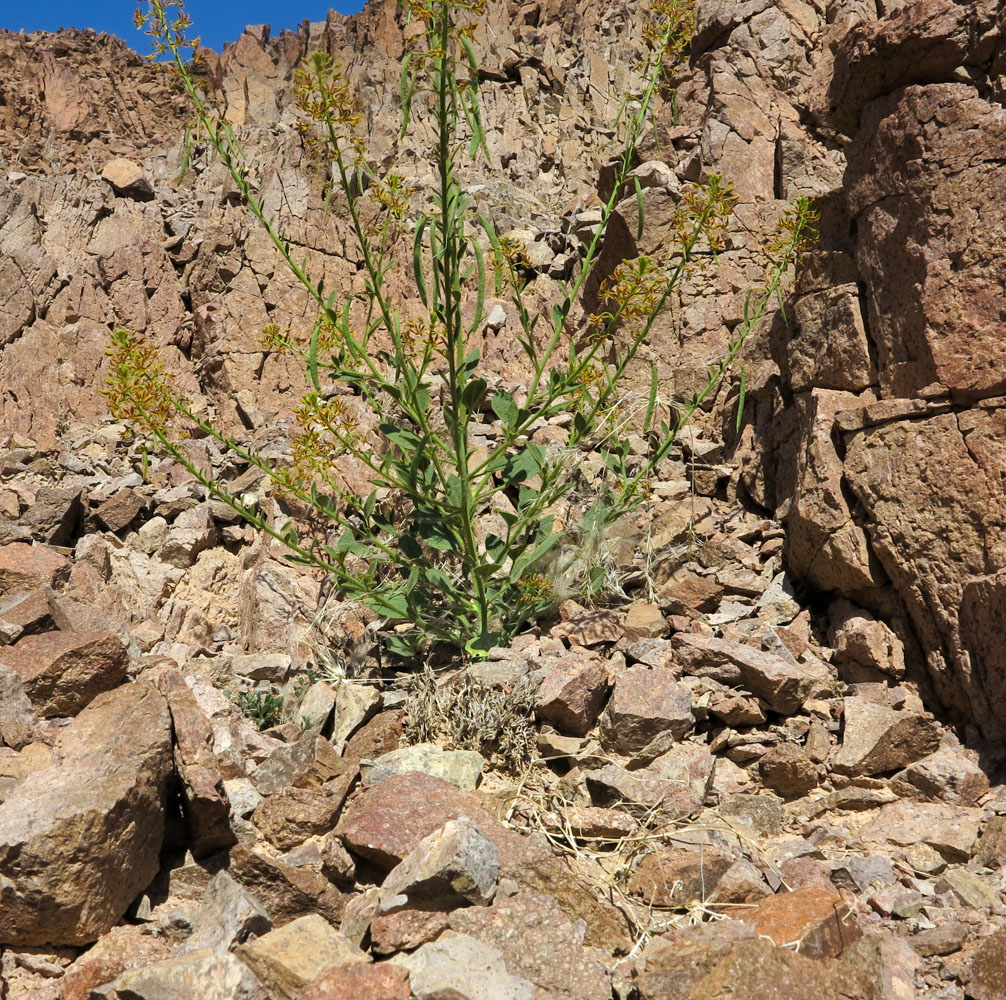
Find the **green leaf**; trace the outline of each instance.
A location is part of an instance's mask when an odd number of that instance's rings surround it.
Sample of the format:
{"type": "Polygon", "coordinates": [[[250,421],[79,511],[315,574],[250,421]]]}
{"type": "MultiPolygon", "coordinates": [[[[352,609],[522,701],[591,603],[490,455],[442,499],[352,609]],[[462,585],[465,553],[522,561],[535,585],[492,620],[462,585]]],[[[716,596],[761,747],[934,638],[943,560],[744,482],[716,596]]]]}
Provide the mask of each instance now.
{"type": "Polygon", "coordinates": [[[511,394],[501,390],[492,398],[491,407],[496,416],[500,418],[508,429],[512,429],[517,425],[520,412],[511,394]]]}
{"type": "Polygon", "coordinates": [[[429,307],[427,289],[422,258],[424,234],[428,220],[424,213],[420,218],[416,228],[413,251],[413,264],[415,280],[419,294],[424,306],[429,307]]]}
{"type": "Polygon", "coordinates": [[[405,557],[410,560],[420,560],[423,556],[422,546],[411,534],[402,534],[398,540],[398,547],[405,557]]]}
{"type": "Polygon", "coordinates": [[[656,364],[651,362],[651,374],[650,389],[648,398],[647,407],[643,423],[643,434],[648,433],[650,429],[656,406],[658,387],[658,376],[656,364]]]}
{"type": "Polygon", "coordinates": [[[509,458],[504,473],[507,483],[520,483],[539,474],[543,465],[545,456],[545,450],[541,445],[530,444],[509,458]]]}
{"type": "Polygon", "coordinates": [[[741,429],[746,399],[747,384],[746,383],[747,378],[746,367],[742,366],[740,374],[740,386],[735,425],[735,432],[739,433],[741,429]]]}
{"type": "Polygon", "coordinates": [[[640,181],[638,177],[634,179],[636,206],[637,204],[637,232],[636,237],[637,241],[642,239],[644,227],[645,205],[640,181]]]}
{"type": "Polygon", "coordinates": [[[462,396],[462,403],[470,411],[476,409],[480,404],[484,398],[489,384],[483,378],[476,378],[468,382],[463,391],[462,396]]]}
{"type": "Polygon", "coordinates": [[[415,90],[416,76],[411,71],[411,53],[406,53],[402,61],[400,79],[400,97],[403,114],[403,120],[400,135],[404,137],[408,129],[411,117],[412,98],[415,90]]]}

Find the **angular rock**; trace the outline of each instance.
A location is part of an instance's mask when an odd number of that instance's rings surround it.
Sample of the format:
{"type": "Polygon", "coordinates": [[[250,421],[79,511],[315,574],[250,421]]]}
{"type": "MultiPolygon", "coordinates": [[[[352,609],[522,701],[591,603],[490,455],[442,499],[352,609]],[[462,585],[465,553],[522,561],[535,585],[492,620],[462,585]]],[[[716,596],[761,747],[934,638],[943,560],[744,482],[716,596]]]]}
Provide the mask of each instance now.
{"type": "Polygon", "coordinates": [[[304,987],[328,969],[350,963],[369,963],[369,957],[319,915],[312,914],[293,921],[237,948],[235,954],[274,995],[282,1000],[299,1000],[304,987]]]}
{"type": "Polygon", "coordinates": [[[449,927],[449,914],[443,911],[431,910],[402,910],[386,914],[378,913],[370,922],[371,947],[375,955],[390,955],[400,951],[412,951],[424,944],[435,939],[449,927]]]}
{"type": "Polygon", "coordinates": [[[662,612],[660,607],[650,604],[637,604],[628,606],[622,623],[623,641],[630,644],[645,639],[658,639],[668,635],[669,625],[662,612]]]}
{"type": "Polygon", "coordinates": [[[199,553],[215,544],[217,540],[217,530],[210,503],[202,503],[179,514],[169,528],[164,541],[159,550],[159,557],[163,562],[181,569],[186,569],[194,563],[199,553]]]}
{"type": "Polygon", "coordinates": [[[189,848],[197,859],[232,846],[238,841],[230,823],[230,806],[223,780],[212,749],[212,728],[180,672],[171,668],[158,668],[150,677],[167,700],[171,715],[175,746],[175,766],[181,785],[182,808],[189,839],[189,848]]]}
{"type": "Polygon", "coordinates": [[[745,689],[765,702],[771,710],[787,715],[795,713],[815,688],[828,683],[830,676],[815,663],[801,664],[791,657],[787,659],[777,654],[728,640],[679,632],[673,640],[677,648],[691,657],[694,663],[725,661],[737,667],[745,689]]]}
{"type": "Polygon", "coordinates": [[[27,529],[31,537],[51,545],[71,545],[85,516],[84,495],[79,488],[64,489],[46,486],[38,490],[35,501],[19,520],[19,525],[27,529]]]}
{"type": "Polygon", "coordinates": [[[94,512],[93,516],[95,520],[107,530],[116,533],[130,526],[135,519],[148,507],[148,499],[133,489],[125,488],[100,504],[94,512]]]}
{"type": "Polygon", "coordinates": [[[404,732],[404,712],[400,710],[392,710],[379,713],[357,730],[345,745],[344,756],[347,760],[375,759],[400,748],[404,732]]]}
{"type": "Polygon", "coordinates": [[[973,763],[962,749],[943,747],[933,753],[916,761],[893,778],[892,782],[917,795],[921,793],[927,799],[944,801],[954,805],[973,806],[989,789],[989,779],[977,764],[973,763]]]}
{"type": "Polygon", "coordinates": [[[573,736],[585,736],[595,723],[602,710],[610,685],[607,668],[603,660],[597,657],[588,657],[577,654],[571,654],[555,662],[539,687],[535,701],[535,714],[538,719],[551,724],[561,733],[573,736]]]}
{"type": "Polygon", "coordinates": [[[0,740],[6,746],[20,750],[31,738],[32,729],[39,719],[26,692],[20,675],[10,667],[0,663],[0,740]]]}
{"type": "Polygon", "coordinates": [[[39,635],[26,636],[13,646],[0,649],[0,662],[17,672],[36,711],[43,717],[76,715],[98,694],[116,687],[125,677],[129,659],[128,651],[119,638],[112,633],[82,633],[50,632],[39,635]]]}
{"type": "Polygon", "coordinates": [[[60,1000],[90,1000],[93,990],[110,983],[125,971],[154,965],[170,957],[171,947],[165,939],[153,933],[150,925],[139,925],[120,924],[112,929],[68,966],[60,982],[60,1000]]]}
{"type": "Polygon", "coordinates": [[[43,586],[56,587],[65,582],[69,576],[71,565],[66,557],[43,546],[34,546],[20,541],[0,546],[0,596],[35,590],[43,586]]]}
{"type": "Polygon", "coordinates": [[[373,686],[343,682],[337,689],[334,711],[333,730],[330,741],[337,746],[343,743],[378,711],[381,705],[381,695],[373,686]]]}
{"type": "Polygon", "coordinates": [[[300,1000],[409,1000],[413,995],[410,988],[408,970],[389,963],[371,965],[347,964],[324,972],[307,986],[301,995],[300,1000]]]}
{"type": "Polygon", "coordinates": [[[109,160],[102,169],[101,177],[111,185],[118,194],[141,201],[151,200],[154,194],[149,182],[144,175],[143,167],[133,161],[122,157],[109,160]]]}
{"type": "Polygon", "coordinates": [[[502,865],[529,860],[542,851],[525,838],[505,828],[485,810],[479,797],[440,779],[416,772],[394,775],[377,784],[359,791],[349,800],[337,826],[337,832],[349,850],[387,870],[400,863],[423,838],[442,828],[447,821],[464,816],[474,822],[482,833],[497,845],[502,865]]]}
{"type": "Polygon", "coordinates": [[[294,787],[286,788],[264,798],[252,814],[252,821],[268,840],[281,851],[289,850],[302,843],[309,837],[328,833],[334,826],[356,776],[353,771],[318,786],[304,788],[294,787]]]}
{"type": "Polygon", "coordinates": [[[594,955],[583,947],[584,928],[568,920],[553,898],[523,888],[512,896],[498,897],[491,907],[456,910],[450,917],[451,929],[476,939],[493,951],[498,948],[503,954],[507,971],[513,976],[533,983],[543,989],[574,996],[581,1000],[610,1000],[611,990],[610,975],[594,955]]]}
{"type": "Polygon", "coordinates": [[[764,785],[784,798],[801,797],[819,785],[819,776],[816,767],[804,749],[792,743],[782,742],[771,748],[759,759],[758,766],[759,774],[764,785]]]}
{"type": "Polygon", "coordinates": [[[224,871],[220,871],[213,877],[204,893],[194,920],[194,927],[191,935],[184,941],[183,951],[199,951],[205,949],[221,954],[229,952],[235,944],[242,944],[250,937],[260,937],[273,929],[273,922],[259,901],[224,871]]]}
{"type": "Polygon", "coordinates": [[[425,944],[411,955],[398,955],[392,963],[409,971],[412,994],[418,1000],[445,1000],[449,998],[463,998],[467,1000],[532,1000],[533,984],[508,973],[501,950],[467,935],[447,932],[435,941],[425,944]]]}
{"type": "Polygon", "coordinates": [[[911,712],[900,712],[856,698],[844,698],[844,727],[842,743],[832,765],[838,773],[853,775],[872,775],[897,770],[935,751],[939,744],[939,725],[932,719],[911,712]]]}
{"type": "Polygon", "coordinates": [[[689,905],[695,902],[705,904],[715,894],[719,881],[733,865],[732,859],[711,848],[706,848],[694,851],[664,847],[645,855],[634,870],[628,884],[629,892],[641,899],[647,905],[662,907],[689,905]]]}
{"type": "Polygon", "coordinates": [[[140,681],[97,697],[64,732],[60,741],[61,762],[29,775],[0,807],[0,941],[7,945],[88,944],[109,930],[156,874],[164,831],[167,785],[171,769],[170,719],[165,699],[153,686],[140,681]]]}
{"type": "Polygon", "coordinates": [[[862,932],[854,916],[837,892],[817,887],[808,887],[778,894],[761,900],[753,909],[740,911],[738,918],[754,927],[759,935],[767,937],[779,946],[797,947],[800,954],[810,958],[836,957],[861,936],[862,932]]]}
{"type": "Polygon", "coordinates": [[[403,747],[383,755],[375,761],[361,763],[361,775],[365,784],[371,785],[395,775],[409,773],[423,773],[443,780],[469,791],[474,791],[477,786],[486,761],[479,752],[464,750],[444,750],[434,744],[426,743],[403,747]]]}
{"type": "Polygon", "coordinates": [[[861,839],[878,843],[886,841],[903,846],[921,843],[928,844],[949,860],[965,860],[970,857],[974,848],[982,818],[981,809],[937,803],[925,803],[906,801],[896,801],[882,807],[876,818],[858,832],[861,839]]]}
{"type": "Polygon", "coordinates": [[[691,694],[688,688],[679,682],[673,670],[637,666],[627,668],[617,677],[610,699],[601,719],[601,742],[606,748],[618,753],[631,753],[642,750],[657,738],[666,735],[673,741],[682,739],[694,726],[695,718],[691,709],[691,694]]]}
{"type": "Polygon", "coordinates": [[[172,1000],[185,996],[198,996],[207,1000],[256,1000],[261,994],[261,985],[252,972],[232,955],[227,953],[220,954],[206,950],[186,954],[125,972],[110,984],[92,992],[91,996],[97,1000],[172,1000]]]}
{"type": "Polygon", "coordinates": [[[500,870],[499,853],[494,843],[484,836],[470,819],[449,820],[442,828],[420,841],[404,860],[389,873],[382,884],[382,912],[403,908],[448,910],[467,903],[487,905],[495,894],[500,870]]]}

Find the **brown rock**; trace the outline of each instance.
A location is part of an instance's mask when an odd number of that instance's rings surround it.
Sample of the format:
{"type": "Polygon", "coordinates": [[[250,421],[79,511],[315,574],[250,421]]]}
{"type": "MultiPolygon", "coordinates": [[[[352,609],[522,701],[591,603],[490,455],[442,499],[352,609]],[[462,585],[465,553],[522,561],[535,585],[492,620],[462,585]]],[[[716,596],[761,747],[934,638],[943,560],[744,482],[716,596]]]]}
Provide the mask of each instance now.
{"type": "Polygon", "coordinates": [[[0,622],[15,627],[18,631],[18,638],[22,634],[36,633],[49,631],[57,627],[53,621],[50,600],[51,591],[41,589],[22,595],[17,595],[0,601],[0,622]]]}
{"type": "Polygon", "coordinates": [[[974,806],[989,789],[989,778],[960,748],[944,747],[912,764],[892,779],[898,786],[931,800],[941,800],[955,805],[974,806]]]}
{"type": "Polygon", "coordinates": [[[33,546],[19,541],[0,546],[0,596],[34,590],[46,586],[55,587],[65,582],[69,576],[71,565],[66,557],[43,546],[33,546]]]}
{"type": "Polygon", "coordinates": [[[583,947],[584,929],[570,922],[554,899],[523,888],[512,896],[498,898],[491,907],[456,910],[450,917],[450,928],[501,950],[509,973],[513,976],[525,979],[547,990],[576,997],[580,1000],[610,1000],[611,986],[609,974],[594,955],[583,947]]]}
{"type": "Polygon", "coordinates": [[[93,516],[107,531],[118,532],[128,527],[148,505],[147,499],[133,489],[125,488],[100,504],[94,512],[93,516]]]}
{"type": "Polygon", "coordinates": [[[565,637],[573,645],[588,647],[602,643],[615,643],[623,636],[624,613],[606,609],[595,610],[583,611],[552,629],[552,634],[557,637],[565,637]]]}
{"type": "Polygon", "coordinates": [[[83,492],[78,488],[67,489],[45,486],[38,491],[34,502],[19,520],[19,525],[27,529],[32,538],[53,545],[71,545],[84,518],[85,507],[83,492]]]}
{"type": "Polygon", "coordinates": [[[303,988],[327,970],[350,963],[368,963],[370,958],[320,916],[313,914],[293,921],[237,948],[236,954],[271,992],[283,1000],[300,1000],[303,988]]]}
{"type": "Polygon", "coordinates": [[[184,817],[189,838],[189,848],[197,859],[234,845],[237,840],[230,823],[230,805],[212,748],[213,736],[211,725],[179,672],[169,667],[159,669],[148,675],[167,700],[171,715],[175,746],[175,767],[180,780],[184,817]]]}
{"type": "Polygon", "coordinates": [[[60,984],[60,1000],[89,1000],[94,989],[113,980],[126,970],[154,965],[168,958],[171,950],[170,945],[162,938],[153,933],[150,926],[122,924],[112,928],[84,953],[68,966],[60,984]]]}
{"type": "Polygon", "coordinates": [[[79,633],[51,632],[38,635],[26,636],[13,646],[0,650],[0,661],[17,672],[36,711],[43,717],[75,715],[99,693],[114,688],[124,679],[129,659],[127,650],[117,636],[109,633],[79,633]]]}
{"type": "Polygon", "coordinates": [[[657,596],[661,609],[669,614],[710,613],[716,610],[724,594],[724,587],[710,577],[700,576],[688,570],[681,570],[659,588],[657,596]]]}
{"type": "Polygon", "coordinates": [[[32,730],[38,719],[19,674],[0,662],[0,740],[6,746],[19,750],[32,739],[32,730]]]}
{"type": "Polygon", "coordinates": [[[669,631],[669,626],[660,608],[651,604],[634,604],[627,608],[622,625],[623,631],[623,638],[626,643],[633,643],[640,640],[661,638],[667,635],[669,631]]]}
{"type": "Polygon", "coordinates": [[[410,951],[435,938],[449,926],[449,914],[443,911],[419,909],[407,909],[374,916],[369,925],[373,952],[379,955],[389,955],[399,951],[410,951]]]}
{"type": "Polygon", "coordinates": [[[618,753],[629,753],[642,750],[656,738],[666,735],[672,740],[680,740],[694,727],[695,719],[691,710],[691,692],[678,681],[674,670],[636,666],[625,669],[616,679],[612,693],[601,720],[601,740],[603,746],[618,753]]]}
{"type": "Polygon", "coordinates": [[[389,1000],[408,1000],[412,995],[409,984],[409,971],[393,964],[379,964],[371,965],[349,964],[326,971],[311,982],[301,994],[300,1000],[389,1000]]]}
{"type": "Polygon", "coordinates": [[[379,713],[366,723],[350,737],[346,744],[343,755],[347,760],[374,759],[400,748],[404,730],[404,712],[400,710],[392,710],[379,713]]]}
{"type": "Polygon", "coordinates": [[[759,759],[758,766],[759,774],[764,785],[784,798],[800,797],[818,786],[819,780],[817,769],[803,748],[791,743],[783,742],[772,747],[759,759]]]}
{"type": "Polygon", "coordinates": [[[732,867],[732,860],[712,848],[696,850],[661,848],[644,856],[633,872],[628,884],[629,892],[643,900],[645,904],[663,907],[687,905],[694,903],[704,904],[715,894],[720,878],[732,867]]]}
{"type": "Polygon", "coordinates": [[[764,898],[752,909],[740,912],[738,918],[754,927],[758,934],[769,938],[777,945],[797,946],[800,954],[810,958],[836,957],[860,936],[862,932],[849,908],[835,891],[816,887],[808,887],[764,898]]]}
{"type": "Polygon", "coordinates": [[[66,730],[60,738],[60,762],[29,775],[0,807],[0,941],[6,944],[88,944],[108,931],[157,872],[164,829],[167,780],[171,770],[170,718],[165,700],[152,685],[141,682],[98,696],[66,730]]]}
{"type": "Polygon", "coordinates": [[[500,852],[500,859],[503,866],[533,857],[537,850],[521,836],[505,828],[483,808],[481,797],[442,780],[416,771],[389,777],[379,783],[358,791],[347,803],[336,829],[346,845],[352,852],[388,870],[400,863],[423,838],[439,829],[449,820],[464,816],[476,823],[483,834],[495,843],[500,852]]]}
{"type": "Polygon", "coordinates": [[[867,841],[880,842],[887,841],[904,846],[921,843],[928,844],[949,860],[965,860],[970,857],[974,848],[982,818],[981,809],[937,803],[926,803],[906,801],[896,801],[882,807],[876,817],[859,832],[860,838],[867,841]]]}
{"type": "Polygon", "coordinates": [[[584,736],[592,728],[601,712],[610,686],[607,669],[604,661],[595,656],[585,656],[574,653],[559,659],[551,668],[539,687],[535,701],[535,714],[538,719],[552,724],[561,733],[573,736],[584,736]]]}
{"type": "Polygon", "coordinates": [[[974,953],[967,982],[968,995],[977,1000],[1006,1000],[1006,929],[1000,929],[980,944],[974,953]]]}
{"type": "Polygon", "coordinates": [[[153,199],[153,191],[140,165],[126,158],[116,158],[106,163],[102,170],[101,177],[113,187],[118,194],[133,198],[137,200],[145,201],[153,199]]]}
{"type": "Polygon", "coordinates": [[[290,787],[265,797],[252,814],[252,821],[269,841],[281,851],[290,850],[311,836],[325,834],[333,828],[356,776],[355,770],[331,780],[320,786],[306,788],[290,787]]]}
{"type": "Polygon", "coordinates": [[[884,773],[904,767],[935,751],[939,744],[939,727],[935,720],[910,712],[900,712],[854,697],[844,699],[844,727],[842,744],[832,763],[833,769],[838,773],[854,775],[871,775],[884,773]]]}

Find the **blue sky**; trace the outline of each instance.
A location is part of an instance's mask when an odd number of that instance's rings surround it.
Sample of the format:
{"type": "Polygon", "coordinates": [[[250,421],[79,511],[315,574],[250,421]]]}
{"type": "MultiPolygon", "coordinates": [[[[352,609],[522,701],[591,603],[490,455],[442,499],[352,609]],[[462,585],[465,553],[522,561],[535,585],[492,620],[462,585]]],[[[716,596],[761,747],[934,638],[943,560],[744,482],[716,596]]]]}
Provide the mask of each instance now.
{"type": "MultiPolygon", "coordinates": [[[[215,0],[187,0],[186,8],[194,24],[192,31],[209,47],[220,51],[225,41],[234,42],[247,24],[270,24],[276,35],[283,28],[294,28],[305,19],[323,21],[330,7],[346,14],[362,9],[363,0],[215,0]]],[[[147,39],[134,26],[132,18],[138,3],[133,0],[0,0],[0,27],[16,31],[23,29],[29,32],[37,30],[54,31],[61,27],[91,28],[118,35],[137,51],[148,52],[147,39]]]]}

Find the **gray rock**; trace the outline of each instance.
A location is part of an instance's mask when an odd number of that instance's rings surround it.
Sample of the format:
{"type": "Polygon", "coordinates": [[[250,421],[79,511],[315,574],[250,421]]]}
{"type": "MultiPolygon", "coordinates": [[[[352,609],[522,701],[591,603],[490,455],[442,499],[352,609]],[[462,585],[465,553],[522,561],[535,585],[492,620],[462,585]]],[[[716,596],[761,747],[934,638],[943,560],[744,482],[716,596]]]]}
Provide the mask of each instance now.
{"type": "Polygon", "coordinates": [[[91,998],[106,1000],[177,1000],[181,997],[198,997],[202,1000],[252,1000],[261,996],[261,985],[252,972],[231,954],[204,950],[179,956],[124,972],[111,983],[92,992],[91,998]]]}
{"type": "Polygon", "coordinates": [[[447,751],[433,744],[416,744],[384,754],[374,762],[361,762],[361,776],[365,785],[375,784],[393,775],[411,772],[419,772],[440,778],[466,790],[475,790],[486,762],[482,755],[474,751],[447,751]]]}
{"type": "Polygon", "coordinates": [[[618,753],[629,753],[642,750],[657,737],[668,734],[671,740],[680,740],[693,728],[695,719],[691,709],[691,694],[688,688],[677,680],[676,672],[670,669],[635,666],[624,670],[616,679],[611,697],[601,719],[601,741],[603,746],[618,753]]]}
{"type": "Polygon", "coordinates": [[[206,949],[222,954],[230,951],[233,945],[243,943],[251,936],[260,937],[272,929],[273,922],[258,900],[224,871],[220,871],[212,879],[204,892],[199,909],[195,916],[195,924],[192,934],[186,939],[182,950],[188,952],[206,949]]]}
{"type": "Polygon", "coordinates": [[[407,908],[420,908],[446,910],[463,903],[488,904],[495,894],[500,870],[499,852],[494,843],[483,835],[474,822],[466,818],[448,821],[442,829],[424,838],[399,865],[388,874],[382,886],[382,911],[387,912],[407,908]]]}
{"type": "Polygon", "coordinates": [[[896,770],[904,767],[935,751],[939,744],[939,727],[936,721],[914,713],[901,712],[854,697],[844,699],[844,728],[842,744],[833,762],[833,769],[839,773],[851,775],[874,775],[896,770]]]}

